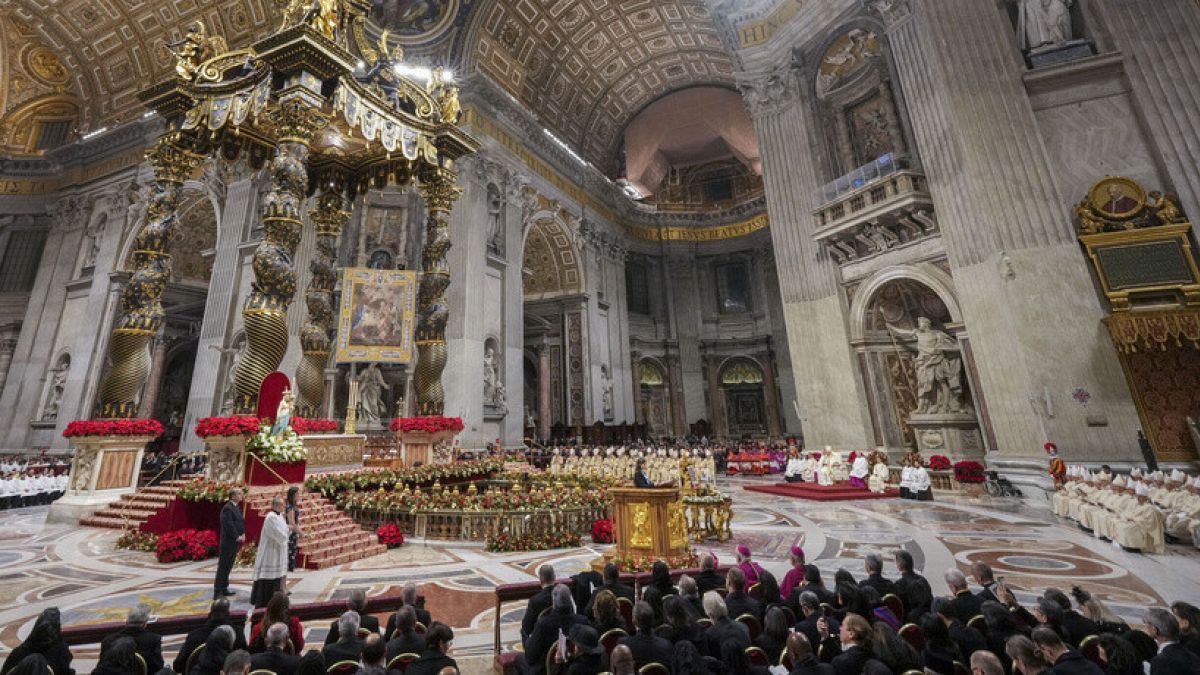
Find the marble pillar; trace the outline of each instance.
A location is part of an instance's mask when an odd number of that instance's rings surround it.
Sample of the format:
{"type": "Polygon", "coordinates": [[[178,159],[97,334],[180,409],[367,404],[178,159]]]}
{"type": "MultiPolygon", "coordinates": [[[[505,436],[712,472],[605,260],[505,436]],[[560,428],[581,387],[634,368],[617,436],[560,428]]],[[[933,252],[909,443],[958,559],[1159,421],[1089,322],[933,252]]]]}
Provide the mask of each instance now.
{"type": "MultiPolygon", "coordinates": [[[[685,436],[688,431],[688,427],[690,419],[698,419],[703,413],[694,417],[688,417],[685,375],[681,356],[669,354],[663,357],[667,368],[668,382],[668,399],[671,410],[671,431],[676,436],[685,436]]],[[[703,401],[702,392],[698,392],[700,400],[703,401]]]]}
{"type": "Polygon", "coordinates": [[[218,228],[216,248],[192,377],[181,445],[183,451],[197,451],[203,449],[203,443],[194,433],[195,423],[201,418],[219,413],[224,386],[232,376],[234,357],[231,348],[233,313],[241,283],[241,275],[249,270],[242,263],[239,248],[255,221],[259,187],[247,170],[229,184],[218,228]]]}
{"type": "Polygon", "coordinates": [[[1120,461],[1139,457],[1136,439],[1138,419],[1110,340],[1100,320],[1106,315],[1077,242],[1068,207],[1077,196],[1061,195],[1022,80],[1026,70],[1005,15],[987,4],[971,3],[952,7],[936,1],[879,1],[872,3],[884,19],[942,233],[997,443],[987,461],[996,467],[1032,477],[1044,468],[1043,442],[1055,441],[1068,462],[1104,458],[1120,461]],[[1080,387],[1093,397],[1087,409],[1072,400],[1071,392],[1080,387]]]}
{"type": "Polygon", "coordinates": [[[836,266],[811,237],[817,224],[812,212],[820,205],[822,181],[817,171],[815,148],[819,147],[812,105],[799,94],[808,88],[800,83],[794,66],[788,65],[767,72],[740,74],[737,84],[750,109],[762,153],[764,185],[772,225],[770,231],[775,257],[788,263],[777,267],[796,398],[801,411],[800,426],[807,446],[831,445],[840,448],[865,447],[870,444],[870,425],[866,401],[849,344],[844,301],[838,287],[836,266]]]}
{"type": "Polygon", "coordinates": [[[138,419],[147,419],[152,417],[160,391],[165,366],[168,343],[165,336],[159,334],[151,345],[151,363],[137,415],[138,419]]]}
{"type": "Polygon", "coordinates": [[[776,379],[774,354],[770,352],[765,352],[755,356],[762,367],[764,376],[763,385],[763,391],[767,417],[767,432],[770,437],[779,437],[782,433],[781,418],[779,406],[779,392],[776,379]]]}
{"type": "Polygon", "coordinates": [[[551,358],[549,346],[544,340],[537,350],[538,365],[538,437],[544,440],[550,438],[551,419],[552,415],[551,406],[551,358]]]}
{"type": "Polygon", "coordinates": [[[18,333],[15,330],[11,331],[6,330],[0,332],[0,390],[3,390],[16,346],[18,333]]]}

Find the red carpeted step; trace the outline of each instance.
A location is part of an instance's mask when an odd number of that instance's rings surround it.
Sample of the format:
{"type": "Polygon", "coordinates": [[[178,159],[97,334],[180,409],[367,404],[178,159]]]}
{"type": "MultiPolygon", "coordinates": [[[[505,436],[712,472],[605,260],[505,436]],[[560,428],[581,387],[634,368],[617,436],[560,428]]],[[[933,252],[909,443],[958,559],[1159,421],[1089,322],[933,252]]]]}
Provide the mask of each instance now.
{"type": "Polygon", "coordinates": [[[762,485],[744,486],[745,490],[773,495],[786,496],[814,501],[847,501],[881,499],[886,499],[898,497],[899,493],[897,489],[889,489],[883,493],[873,493],[866,489],[852,487],[847,484],[838,484],[830,486],[825,486],[808,483],[788,483],[784,482],[770,485],[762,485]]]}

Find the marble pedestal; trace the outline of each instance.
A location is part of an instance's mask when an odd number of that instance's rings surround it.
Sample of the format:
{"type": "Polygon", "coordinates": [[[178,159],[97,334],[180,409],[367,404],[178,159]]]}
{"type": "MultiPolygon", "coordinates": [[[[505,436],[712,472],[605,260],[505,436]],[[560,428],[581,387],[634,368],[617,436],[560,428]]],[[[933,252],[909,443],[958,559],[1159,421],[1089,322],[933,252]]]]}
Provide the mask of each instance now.
{"type": "Polygon", "coordinates": [[[913,414],[908,421],[917,441],[919,451],[927,458],[932,455],[945,455],[953,462],[964,460],[982,460],[984,452],[978,422],[973,413],[934,413],[932,414],[913,414]]]}
{"type": "Polygon", "coordinates": [[[1089,40],[1078,39],[1059,44],[1042,47],[1029,51],[1026,56],[1031,68],[1038,68],[1090,57],[1095,54],[1095,47],[1089,40]]]}
{"type": "Polygon", "coordinates": [[[208,453],[207,470],[207,478],[214,481],[227,482],[241,481],[245,473],[246,449],[247,436],[238,435],[236,436],[210,436],[204,439],[205,445],[208,453]]]}
{"type": "Polygon", "coordinates": [[[116,500],[123,494],[136,491],[142,458],[146,445],[154,436],[83,436],[71,439],[75,450],[66,494],[51,504],[46,522],[75,524],[116,500]]]}

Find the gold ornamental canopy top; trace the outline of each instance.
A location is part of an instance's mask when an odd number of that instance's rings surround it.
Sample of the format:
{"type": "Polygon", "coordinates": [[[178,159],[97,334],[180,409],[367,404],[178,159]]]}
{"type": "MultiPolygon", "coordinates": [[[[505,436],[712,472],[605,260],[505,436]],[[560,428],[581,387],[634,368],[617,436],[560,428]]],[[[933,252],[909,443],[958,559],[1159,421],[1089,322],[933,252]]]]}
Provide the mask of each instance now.
{"type": "Polygon", "coordinates": [[[454,161],[478,148],[478,143],[456,126],[461,116],[458,88],[444,68],[423,69],[404,63],[401,49],[388,47],[386,30],[376,45],[369,42],[365,26],[370,6],[368,0],[283,0],[281,23],[274,32],[246,49],[230,50],[223,37],[211,34],[201,21],[187,26],[181,39],[166,46],[176,60],[174,77],[142,91],[138,97],[178,132],[177,141],[197,154],[217,154],[231,160],[246,154],[255,168],[264,164],[280,141],[300,141],[309,146],[309,193],[317,186],[342,188],[350,195],[390,183],[402,184],[440,170],[452,171],[454,161]]]}

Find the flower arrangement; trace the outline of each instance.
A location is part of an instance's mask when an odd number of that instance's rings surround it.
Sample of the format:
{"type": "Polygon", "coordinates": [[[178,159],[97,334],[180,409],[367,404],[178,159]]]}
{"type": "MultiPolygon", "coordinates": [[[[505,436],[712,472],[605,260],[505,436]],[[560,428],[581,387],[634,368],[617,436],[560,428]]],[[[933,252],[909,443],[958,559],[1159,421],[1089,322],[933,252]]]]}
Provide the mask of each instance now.
{"type": "Polygon", "coordinates": [[[196,478],[190,480],[182,485],[176,495],[181,499],[190,502],[200,502],[204,501],[220,503],[227,500],[232,489],[237,488],[245,490],[245,484],[241,482],[224,482],[211,480],[203,478],[196,478]]]}
{"type": "Polygon", "coordinates": [[[423,417],[394,418],[390,424],[391,431],[436,433],[446,431],[459,432],[463,430],[464,426],[461,418],[454,417],[427,416],[423,417]]]}
{"type": "Polygon", "coordinates": [[[513,535],[507,532],[503,532],[497,535],[488,537],[485,544],[485,550],[493,552],[536,551],[561,548],[571,548],[581,546],[582,542],[581,536],[577,533],[569,531],[558,531],[538,534],[529,533],[518,535],[513,535]]]}
{"type": "Polygon", "coordinates": [[[436,482],[451,482],[485,478],[503,469],[503,463],[495,458],[442,464],[435,464],[403,469],[377,469],[325,474],[308,478],[305,482],[306,490],[317,492],[328,498],[336,497],[340,493],[352,490],[368,490],[413,488],[432,485],[436,482]]]}
{"type": "Polygon", "coordinates": [[[71,422],[63,432],[63,436],[67,438],[86,436],[150,436],[157,437],[163,433],[163,425],[156,419],[117,419],[115,420],[79,420],[71,422]]]}
{"type": "Polygon", "coordinates": [[[338,421],[329,419],[312,419],[297,417],[292,417],[290,424],[292,429],[297,433],[303,435],[311,434],[334,433],[338,432],[338,421]]]}
{"type": "Polygon", "coordinates": [[[158,538],[156,534],[144,532],[136,529],[127,529],[122,532],[115,545],[117,549],[147,552],[155,551],[158,543],[158,538]]]}
{"type": "Polygon", "coordinates": [[[307,456],[307,450],[295,430],[289,426],[276,436],[271,433],[271,425],[263,424],[256,433],[247,440],[246,449],[265,461],[280,463],[297,463],[305,460],[307,456]]]}
{"type": "Polygon", "coordinates": [[[248,436],[257,432],[261,425],[260,421],[257,417],[250,415],[240,415],[242,416],[209,417],[200,419],[195,428],[196,435],[201,438],[206,438],[212,436],[234,436],[243,435],[248,436]]]}
{"type": "Polygon", "coordinates": [[[217,532],[210,530],[182,529],[161,535],[158,539],[155,550],[158,561],[164,563],[170,563],[182,561],[200,561],[217,555],[219,548],[219,541],[217,532]]]}
{"type": "Polygon", "coordinates": [[[239,549],[235,558],[235,565],[239,567],[253,567],[257,554],[257,542],[250,542],[239,549]]]}
{"type": "Polygon", "coordinates": [[[378,527],[376,533],[380,543],[386,545],[388,549],[396,548],[402,545],[405,541],[403,533],[398,525],[392,524],[385,524],[378,527]]]}
{"type": "Polygon", "coordinates": [[[973,461],[966,460],[958,462],[953,465],[954,471],[954,477],[957,482],[975,484],[985,482],[984,467],[981,463],[973,461]]]}
{"type": "Polygon", "coordinates": [[[613,543],[615,539],[614,525],[612,519],[599,519],[593,522],[591,530],[591,536],[594,543],[613,543]]]}
{"type": "Polygon", "coordinates": [[[928,468],[931,470],[938,471],[950,470],[951,466],[951,462],[946,456],[938,455],[934,455],[930,457],[928,468]]]}
{"type": "Polygon", "coordinates": [[[374,491],[349,491],[340,495],[337,500],[337,507],[343,510],[381,512],[458,511],[482,512],[487,511],[557,511],[567,508],[599,509],[608,507],[607,493],[602,490],[585,492],[581,489],[571,490],[547,490],[529,493],[513,491],[491,491],[474,494],[452,491],[435,492],[413,491],[389,491],[382,488],[374,491]]]}

